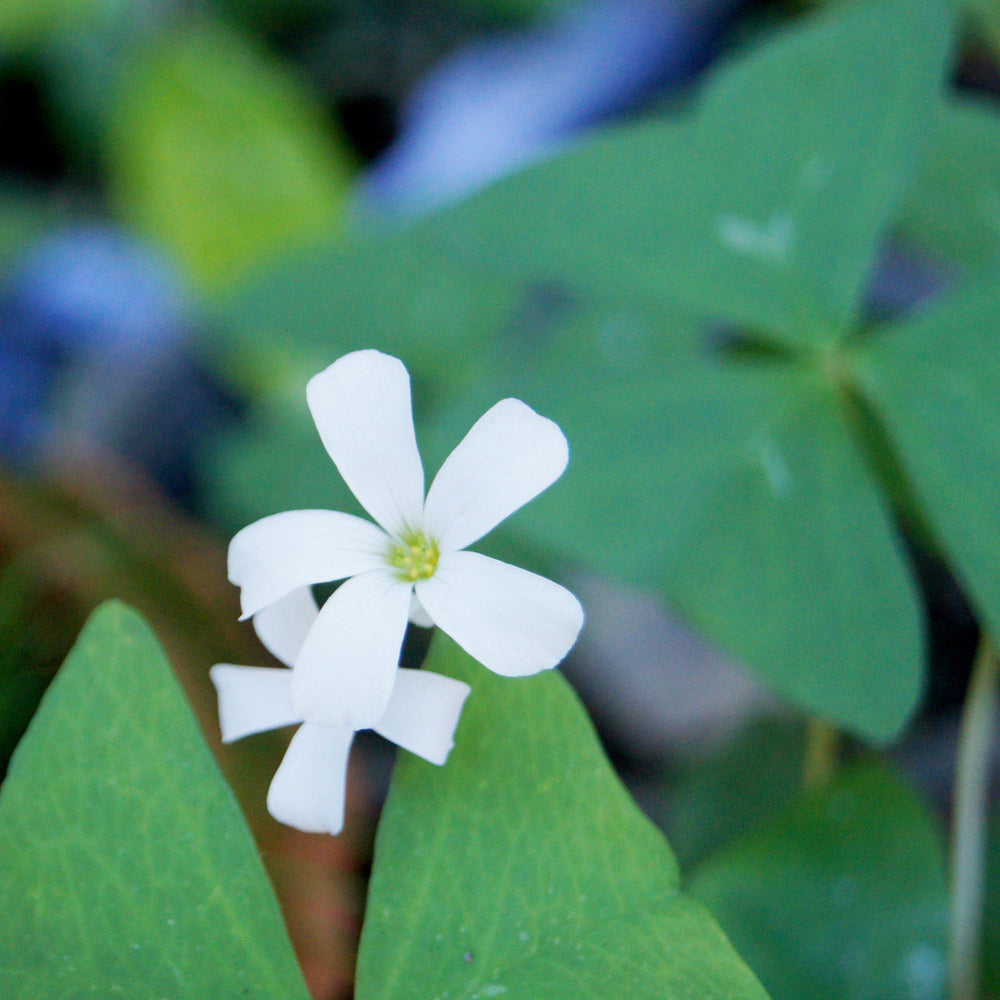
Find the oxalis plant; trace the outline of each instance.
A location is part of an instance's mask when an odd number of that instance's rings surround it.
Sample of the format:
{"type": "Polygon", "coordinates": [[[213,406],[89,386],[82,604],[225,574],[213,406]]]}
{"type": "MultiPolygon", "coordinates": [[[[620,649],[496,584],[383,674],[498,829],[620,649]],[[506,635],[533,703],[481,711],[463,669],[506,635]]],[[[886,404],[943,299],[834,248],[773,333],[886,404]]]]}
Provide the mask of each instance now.
{"type": "MultiPolygon", "coordinates": [[[[953,90],[957,12],[934,0],[842,5],[756,41],[719,66],[683,107],[604,131],[399,234],[338,245],[279,266],[231,305],[232,322],[259,346],[286,339],[316,362],[305,396],[314,427],[282,411],[245,440],[259,490],[230,549],[230,576],[262,642],[286,667],[210,663],[224,740],[297,725],[271,784],[267,806],[281,822],[335,836],[343,821],[347,757],[357,730],[372,728],[401,747],[378,831],[357,969],[359,1000],[511,998],[975,998],[997,991],[996,932],[984,923],[987,781],[997,713],[995,635],[1000,624],[1000,208],[1000,129],[995,110],[953,90]],[[499,523],[506,550],[555,568],[573,566],[655,591],[807,718],[802,790],[791,803],[681,874],[670,846],[619,784],[584,711],[558,670],[585,621],[580,602],[559,583],[475,550],[499,523]],[[913,551],[929,553],[954,577],[973,610],[980,637],[958,737],[947,855],[941,822],[885,763],[885,750],[905,733],[923,692],[928,622],[912,564],[913,551]],[[282,460],[306,454],[302,469],[331,460],[369,518],[341,512],[346,489],[325,503],[308,477],[282,476],[282,460]],[[886,279],[900,261],[919,262],[933,278],[921,296],[889,297],[886,279]],[[398,666],[407,623],[434,629],[422,669],[398,666]],[[448,454],[425,493],[407,367],[427,455],[448,454]],[[321,604],[312,585],[344,580],[321,604]]],[[[0,794],[0,994],[4,997],[303,997],[307,995],[255,846],[151,631],[135,612],[116,602],[96,610],[22,740],[0,794]]],[[[217,472],[232,485],[246,467],[230,451],[217,472]]]]}

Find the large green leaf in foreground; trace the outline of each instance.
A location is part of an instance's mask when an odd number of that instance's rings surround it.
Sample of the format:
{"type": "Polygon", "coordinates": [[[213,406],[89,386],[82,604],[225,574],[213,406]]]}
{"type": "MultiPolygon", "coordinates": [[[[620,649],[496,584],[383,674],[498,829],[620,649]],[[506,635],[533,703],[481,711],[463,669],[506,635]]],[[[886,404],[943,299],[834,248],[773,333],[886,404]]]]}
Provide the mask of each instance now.
{"type": "Polygon", "coordinates": [[[767,996],[705,910],[679,891],[677,863],[659,832],[642,816],[611,770],[584,712],[558,672],[513,681],[486,673],[445,636],[436,638],[427,667],[466,680],[473,686],[449,761],[442,769],[403,754],[380,826],[358,971],[358,1000],[463,1000],[505,996],[513,1000],[646,1000],[697,997],[701,1000],[762,1000],[767,996]]]}
{"type": "Polygon", "coordinates": [[[0,799],[0,996],[12,1000],[128,997],[132,999],[303,1000],[307,997],[275,900],[242,816],[208,750],[162,651],[140,616],[114,602],[97,610],[56,678],[13,759],[0,799]]]}

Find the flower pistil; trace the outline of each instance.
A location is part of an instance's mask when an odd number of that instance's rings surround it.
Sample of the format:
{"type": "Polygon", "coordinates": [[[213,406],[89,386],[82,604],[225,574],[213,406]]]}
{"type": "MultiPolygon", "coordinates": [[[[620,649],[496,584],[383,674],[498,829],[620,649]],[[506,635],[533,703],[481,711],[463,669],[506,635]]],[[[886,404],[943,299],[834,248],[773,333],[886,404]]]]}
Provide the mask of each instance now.
{"type": "Polygon", "coordinates": [[[439,546],[434,540],[429,538],[422,532],[412,532],[391,545],[388,554],[388,561],[398,572],[399,579],[405,582],[413,582],[430,578],[436,570],[440,556],[439,546]]]}

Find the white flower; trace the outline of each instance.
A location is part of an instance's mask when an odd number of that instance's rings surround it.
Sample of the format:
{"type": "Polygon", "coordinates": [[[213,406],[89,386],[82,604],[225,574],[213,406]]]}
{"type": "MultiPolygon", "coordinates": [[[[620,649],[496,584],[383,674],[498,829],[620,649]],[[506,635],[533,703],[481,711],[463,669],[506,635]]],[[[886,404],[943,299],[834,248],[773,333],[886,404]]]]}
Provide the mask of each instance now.
{"type": "MultiPolygon", "coordinates": [[[[303,722],[294,736],[271,784],[267,799],[268,809],[277,820],[307,832],[338,833],[343,825],[347,761],[355,730],[306,723],[291,702],[292,669],[217,664],[209,672],[217,690],[223,742],[228,743],[251,734],[303,722]]],[[[435,764],[444,764],[453,745],[453,735],[470,688],[463,682],[428,671],[399,669],[384,715],[371,727],[391,741],[435,764]]],[[[283,662],[291,666],[318,612],[308,586],[293,591],[254,616],[254,626],[264,645],[283,662]]]]}
{"type": "Polygon", "coordinates": [[[501,400],[480,418],[442,466],[424,499],[424,474],[414,435],[408,374],[400,361],[371,349],[346,355],[308,382],[307,399],[323,443],[350,489],[377,524],[346,513],[317,510],[291,511],[264,518],[236,534],[229,550],[229,578],[241,588],[243,617],[254,615],[297,587],[347,578],[324,605],[295,659],[290,695],[297,714],[308,722],[347,729],[370,728],[382,718],[394,689],[399,653],[408,619],[438,626],[489,669],[506,676],[524,676],[557,665],[572,647],[583,623],[583,610],[573,594],[545,578],[465,549],[557,479],[568,462],[568,445],[559,427],[516,399],[501,400]]]}

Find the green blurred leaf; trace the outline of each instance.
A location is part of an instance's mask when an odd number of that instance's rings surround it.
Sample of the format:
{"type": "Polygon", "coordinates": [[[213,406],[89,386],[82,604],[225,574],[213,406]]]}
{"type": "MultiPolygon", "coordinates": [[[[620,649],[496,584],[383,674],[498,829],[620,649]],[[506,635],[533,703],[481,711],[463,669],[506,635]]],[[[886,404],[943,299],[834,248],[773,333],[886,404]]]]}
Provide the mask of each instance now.
{"type": "Polygon", "coordinates": [[[466,680],[473,685],[449,762],[441,769],[406,754],[401,757],[379,830],[358,971],[358,1000],[382,1000],[389,997],[534,997],[554,1000],[627,996],[631,998],[764,998],[765,994],[706,912],[679,891],[676,863],[663,838],[639,812],[611,770],[582,708],[557,672],[512,681],[488,674],[446,637],[438,636],[425,666],[466,680]]]}
{"type": "Polygon", "coordinates": [[[995,267],[1000,259],[1000,118],[994,105],[965,99],[953,99],[944,103],[936,117],[933,138],[919,174],[902,207],[899,228],[904,237],[938,250],[951,260],[968,267],[995,267]]]}
{"type": "Polygon", "coordinates": [[[987,864],[982,956],[983,960],[983,986],[993,994],[1000,995],[1000,808],[995,808],[990,821],[987,854],[987,864]]]}
{"type": "Polygon", "coordinates": [[[260,403],[239,429],[205,445],[204,468],[214,517],[232,528],[277,510],[316,506],[339,509],[357,508],[321,444],[304,400],[307,379],[351,350],[374,347],[403,358],[412,375],[418,417],[448,402],[457,391],[493,369],[496,345],[520,308],[521,326],[527,318],[523,289],[452,262],[418,240],[403,235],[375,242],[329,243],[287,255],[256,274],[252,283],[226,299],[223,308],[231,334],[222,346],[230,376],[257,394],[260,403]]]}
{"type": "Polygon", "coordinates": [[[973,20],[995,56],[1000,52],[1000,7],[995,0],[965,0],[963,7],[972,15],[973,20]]]}
{"type": "Polygon", "coordinates": [[[113,8],[116,0],[5,0],[0,5],[0,50],[8,51],[39,45],[53,29],[84,27],[96,21],[113,8]]]}
{"type": "Polygon", "coordinates": [[[942,82],[951,36],[949,8],[932,0],[887,0],[818,14],[742,59],[716,70],[692,116],[681,123],[653,122],[613,130],[546,164],[525,171],[425,224],[428,234],[475,257],[507,264],[536,276],[559,277],[584,287],[619,289],[677,299],[711,317],[723,317],[792,346],[825,343],[842,337],[848,329],[879,241],[920,153],[942,82]]]}
{"type": "Polygon", "coordinates": [[[0,992],[8,1000],[99,997],[242,998],[308,998],[273,895],[247,827],[206,746],[163,653],[143,620],[125,606],[111,602],[95,612],[46,696],[14,758],[0,796],[0,853],[5,871],[0,890],[0,992]]]}
{"type": "Polygon", "coordinates": [[[748,727],[717,753],[678,767],[661,788],[652,807],[674,850],[683,871],[687,872],[735,838],[752,829],[785,807],[801,790],[805,741],[801,720],[763,719],[748,727]]]}
{"type": "Polygon", "coordinates": [[[244,37],[215,25],[195,22],[157,35],[147,48],[132,53],[119,94],[108,151],[112,196],[126,220],[169,247],[202,285],[215,289],[228,285],[251,265],[290,247],[306,243],[339,228],[350,169],[318,105],[288,72],[244,37]]]}
{"type": "MultiPolygon", "coordinates": [[[[512,374],[479,393],[477,399],[516,395],[559,423],[571,444],[571,464],[561,481],[517,515],[517,525],[536,541],[585,565],[664,593],[692,624],[734,653],[785,697],[872,740],[888,740],[902,728],[917,702],[922,686],[922,628],[918,598],[892,517],[863,460],[844,415],[838,392],[822,373],[781,364],[742,362],[692,349],[643,353],[615,369],[606,361],[604,345],[575,338],[574,364],[557,351],[551,366],[540,359],[506,366],[512,374]]],[[[446,427],[452,441],[467,418],[465,412],[446,427]]]]}
{"type": "Polygon", "coordinates": [[[997,350],[997,336],[1000,329],[1000,299],[994,274],[961,290],[906,322],[881,330],[871,341],[858,370],[864,389],[884,421],[921,510],[971,600],[995,635],[1000,635],[1000,415],[1000,355],[997,350]]]}
{"type": "Polygon", "coordinates": [[[777,1000],[938,1000],[945,992],[947,910],[943,838],[927,808],[895,777],[873,766],[860,766],[842,775],[829,788],[806,796],[776,821],[705,864],[694,876],[690,890],[716,913],[726,931],[777,1000]]]}
{"type": "Polygon", "coordinates": [[[323,446],[306,404],[305,385],[307,380],[305,376],[291,399],[283,394],[265,402],[236,428],[205,441],[201,453],[201,476],[204,483],[205,503],[213,523],[232,533],[254,520],[279,511],[316,508],[348,511],[366,516],[340,476],[323,446]]]}
{"type": "Polygon", "coordinates": [[[413,236],[405,235],[370,241],[327,243],[289,254],[254,275],[252,281],[226,301],[226,315],[238,337],[235,347],[261,369],[260,379],[274,378],[274,355],[296,358],[308,377],[349,351],[373,347],[403,357],[415,375],[443,383],[467,381],[485,367],[484,354],[523,294],[519,286],[458,264],[413,236]]]}
{"type": "Polygon", "coordinates": [[[39,224],[37,215],[41,201],[5,187],[0,187],[0,277],[5,278],[11,266],[31,240],[39,235],[42,228],[39,224]]]}
{"type": "MultiPolygon", "coordinates": [[[[672,469],[696,470],[702,448],[719,464],[696,472],[700,495],[693,497],[683,487],[672,495],[667,482],[661,495],[669,506],[664,571],[669,592],[691,620],[740,656],[780,692],[819,715],[826,716],[871,739],[888,740],[902,728],[916,704],[922,688],[922,648],[919,603],[889,512],[855,449],[832,386],[791,371],[772,379],[728,378],[702,387],[705,417],[714,411],[726,426],[703,430],[701,442],[676,432],[659,460],[666,479],[680,478],[672,469]],[[754,404],[751,413],[726,413],[730,399],[742,397],[754,404]]],[[[660,409],[678,424],[685,416],[676,404],[660,409]]],[[[670,440],[666,422],[662,439],[670,440]]]]}

